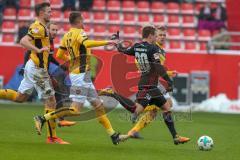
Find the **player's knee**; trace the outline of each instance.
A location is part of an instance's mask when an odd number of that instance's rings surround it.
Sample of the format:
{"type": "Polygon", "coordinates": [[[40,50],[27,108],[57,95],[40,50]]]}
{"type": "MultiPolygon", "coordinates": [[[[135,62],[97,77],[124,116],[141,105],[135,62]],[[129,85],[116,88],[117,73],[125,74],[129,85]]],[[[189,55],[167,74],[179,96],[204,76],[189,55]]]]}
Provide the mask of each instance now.
{"type": "Polygon", "coordinates": [[[167,100],[166,102],[163,106],[162,109],[165,113],[166,112],[171,110],[171,105],[167,100]]]}
{"type": "Polygon", "coordinates": [[[24,94],[18,93],[16,99],[14,101],[18,103],[22,103],[28,100],[29,96],[26,94],[24,94]]]}
{"type": "Polygon", "coordinates": [[[51,109],[55,109],[56,107],[56,101],[54,96],[53,96],[51,97],[50,97],[44,101],[44,102],[47,107],[47,108],[51,109]]]}
{"type": "Polygon", "coordinates": [[[169,102],[169,107],[172,108],[173,107],[173,103],[172,99],[168,98],[170,99],[167,99],[168,104],[169,102]]]}
{"type": "Polygon", "coordinates": [[[70,107],[69,109],[72,115],[79,115],[80,114],[80,110],[78,108],[74,107],[70,107]]]}
{"type": "Polygon", "coordinates": [[[145,108],[140,104],[139,103],[135,103],[136,105],[135,113],[139,114],[144,111],[145,108]]]}
{"type": "Polygon", "coordinates": [[[90,101],[91,105],[95,108],[97,108],[103,105],[103,104],[100,99],[96,99],[92,101],[90,101]]]}
{"type": "Polygon", "coordinates": [[[80,114],[81,107],[84,105],[82,103],[74,102],[73,102],[69,109],[70,109],[72,114],[80,114]]]}
{"type": "Polygon", "coordinates": [[[20,97],[16,97],[16,99],[14,101],[18,103],[22,103],[26,100],[24,98],[20,97]]]}
{"type": "Polygon", "coordinates": [[[154,109],[150,111],[150,116],[154,118],[157,116],[157,109],[154,109]]]}
{"type": "Polygon", "coordinates": [[[157,108],[156,108],[152,110],[152,112],[155,116],[156,115],[159,109],[157,108]]]}

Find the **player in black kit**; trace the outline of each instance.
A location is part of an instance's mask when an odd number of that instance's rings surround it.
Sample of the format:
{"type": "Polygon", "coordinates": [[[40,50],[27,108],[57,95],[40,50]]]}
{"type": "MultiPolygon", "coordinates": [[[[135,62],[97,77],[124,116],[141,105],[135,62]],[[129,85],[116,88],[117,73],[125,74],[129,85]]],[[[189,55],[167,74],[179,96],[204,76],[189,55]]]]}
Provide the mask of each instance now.
{"type": "MultiPolygon", "coordinates": [[[[158,81],[161,76],[168,84],[168,91],[171,91],[173,83],[166,72],[165,67],[161,64],[160,60],[160,56],[162,53],[159,47],[155,45],[156,39],[156,31],[155,27],[151,26],[147,26],[143,28],[142,35],[143,41],[139,43],[134,44],[131,48],[125,49],[118,45],[118,51],[126,55],[135,56],[139,66],[141,73],[141,77],[138,84],[137,103],[141,105],[136,106],[135,113],[139,113],[143,112],[144,108],[150,105],[154,105],[160,108],[165,111],[163,117],[172,135],[174,140],[174,144],[184,143],[189,141],[190,139],[186,137],[182,137],[178,135],[175,129],[173,120],[171,114],[169,103],[166,103],[166,100],[161,92],[158,87],[158,81]]],[[[149,122],[145,120],[146,123],[138,123],[129,131],[127,135],[121,137],[123,141],[133,136],[135,132],[137,132],[146,126],[146,124],[149,122]]],[[[148,121],[151,122],[151,119],[148,121]]]]}

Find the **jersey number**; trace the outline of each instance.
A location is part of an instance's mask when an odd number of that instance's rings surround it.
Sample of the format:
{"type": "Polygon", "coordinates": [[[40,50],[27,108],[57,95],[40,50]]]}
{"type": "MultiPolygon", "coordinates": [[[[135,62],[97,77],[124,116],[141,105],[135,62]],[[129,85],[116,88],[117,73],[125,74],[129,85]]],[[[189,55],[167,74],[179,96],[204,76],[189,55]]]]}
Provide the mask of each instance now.
{"type": "Polygon", "coordinates": [[[67,49],[71,57],[71,59],[75,59],[75,55],[73,49],[71,45],[72,43],[72,39],[67,39],[66,43],[67,41],[67,49]]]}
{"type": "Polygon", "coordinates": [[[145,53],[143,53],[135,52],[135,55],[140,68],[140,70],[144,72],[144,71],[148,71],[150,68],[150,67],[147,54],[145,53]]]}

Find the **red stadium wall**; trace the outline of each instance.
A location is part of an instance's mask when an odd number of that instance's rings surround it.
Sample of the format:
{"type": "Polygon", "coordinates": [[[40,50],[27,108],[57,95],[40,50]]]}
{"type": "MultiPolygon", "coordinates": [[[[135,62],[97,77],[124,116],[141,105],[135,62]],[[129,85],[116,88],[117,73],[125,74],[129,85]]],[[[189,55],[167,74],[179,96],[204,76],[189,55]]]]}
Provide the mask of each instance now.
{"type": "MultiPolygon", "coordinates": [[[[211,96],[216,95],[223,92],[226,93],[229,98],[233,99],[237,99],[237,88],[239,80],[238,78],[239,72],[238,64],[240,61],[240,56],[220,55],[198,54],[186,54],[172,53],[167,55],[167,65],[169,69],[175,69],[181,73],[188,73],[193,70],[209,71],[211,80],[210,87],[210,92],[211,96]]],[[[127,90],[127,89],[136,85],[137,79],[127,80],[128,83],[126,83],[126,75],[123,74],[126,73],[130,70],[134,71],[136,70],[135,65],[132,65],[133,59],[129,58],[126,61],[126,56],[115,53],[104,51],[96,51],[92,52],[103,62],[95,82],[97,88],[103,88],[109,85],[114,85],[114,87],[117,87],[118,91],[126,95],[130,95],[132,92],[127,90]]],[[[17,47],[0,47],[0,75],[4,75],[5,79],[5,83],[8,81],[14,72],[17,65],[22,63],[23,57],[24,49],[17,47]]],[[[127,74],[130,75],[130,73],[127,74]]]]}
{"type": "MultiPolygon", "coordinates": [[[[240,32],[240,16],[239,5],[236,5],[237,0],[226,0],[226,5],[228,20],[227,18],[228,28],[229,31],[240,32]]],[[[240,42],[240,36],[232,36],[231,38],[232,42],[240,42]]],[[[234,49],[238,49],[239,51],[240,47],[232,47],[234,49]]],[[[239,0],[238,3],[240,2],[239,0]]]]}
{"type": "Polygon", "coordinates": [[[240,31],[240,20],[239,22],[240,16],[239,6],[240,5],[236,5],[236,1],[239,4],[239,1],[233,0],[226,0],[226,5],[228,20],[227,18],[228,25],[228,29],[231,31],[240,31]]]}
{"type": "Polygon", "coordinates": [[[5,85],[14,73],[17,65],[20,64],[22,64],[24,59],[24,52],[25,50],[23,48],[19,47],[1,46],[0,47],[0,75],[3,75],[4,77],[4,83],[5,85]]]}
{"type": "Polygon", "coordinates": [[[237,88],[239,81],[239,67],[238,65],[240,61],[240,56],[219,55],[199,54],[193,54],[195,55],[187,54],[169,54],[168,57],[168,64],[169,68],[175,68],[180,72],[184,72],[188,73],[192,70],[206,70],[210,72],[210,94],[211,96],[216,95],[219,93],[226,93],[228,97],[232,99],[236,99],[238,97],[237,92],[237,88]]]}

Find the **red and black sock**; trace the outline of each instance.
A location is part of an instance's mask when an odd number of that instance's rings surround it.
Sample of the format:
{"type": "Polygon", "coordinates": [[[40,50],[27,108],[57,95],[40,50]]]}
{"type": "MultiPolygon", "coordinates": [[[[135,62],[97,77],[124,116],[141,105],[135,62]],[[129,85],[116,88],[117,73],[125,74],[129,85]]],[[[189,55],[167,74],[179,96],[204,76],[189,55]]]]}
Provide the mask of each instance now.
{"type": "Polygon", "coordinates": [[[122,96],[119,94],[115,93],[111,95],[113,96],[112,97],[116,99],[118,101],[119,101],[120,104],[127,110],[132,113],[134,113],[136,108],[136,106],[135,102],[134,102],[130,99],[122,96]]]}

